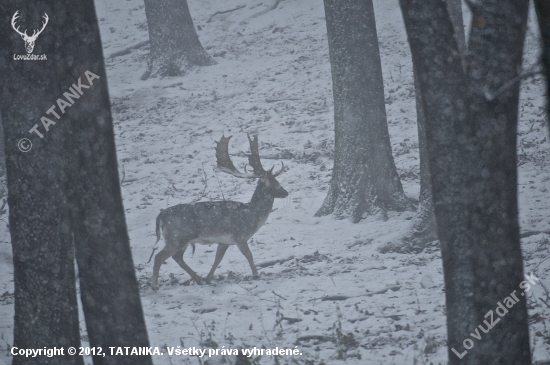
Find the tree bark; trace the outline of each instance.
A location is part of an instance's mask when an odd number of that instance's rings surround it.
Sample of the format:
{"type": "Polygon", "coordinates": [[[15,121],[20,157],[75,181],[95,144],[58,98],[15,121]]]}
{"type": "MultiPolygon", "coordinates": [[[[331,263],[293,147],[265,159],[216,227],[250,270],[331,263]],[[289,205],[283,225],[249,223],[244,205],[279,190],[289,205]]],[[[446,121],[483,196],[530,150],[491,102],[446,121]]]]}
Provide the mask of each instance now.
{"type": "MultiPolygon", "coordinates": [[[[84,362],[82,356],[67,356],[66,348],[70,346],[77,348],[81,345],[75,282],[73,241],[70,226],[70,212],[67,193],[67,160],[58,156],[66,154],[64,144],[67,138],[66,129],[59,128],[58,133],[47,137],[47,141],[35,141],[34,151],[24,153],[18,149],[18,142],[23,137],[30,138],[29,130],[52,104],[51,94],[61,94],[70,76],[64,69],[58,70],[53,61],[13,61],[13,54],[24,53],[23,42],[10,26],[10,21],[1,21],[0,33],[6,35],[0,39],[0,81],[1,93],[0,104],[4,134],[4,143],[6,156],[10,231],[14,264],[15,309],[14,320],[14,347],[25,349],[65,347],[65,356],[27,358],[23,356],[13,356],[13,364],[45,364],[80,365],[84,362]]],[[[1,19],[9,20],[17,8],[29,28],[40,26],[40,17],[46,12],[51,15],[51,8],[39,1],[29,1],[25,6],[14,0],[0,2],[1,19]]],[[[47,27],[35,43],[34,54],[50,53],[53,57],[53,47],[48,47],[48,42],[52,40],[51,33],[47,27]]]]}
{"type": "MultiPolygon", "coordinates": [[[[13,60],[12,53],[20,46],[21,40],[6,21],[1,23],[2,34],[11,35],[1,40],[2,59],[10,62],[0,63],[2,88],[1,112],[5,130],[11,229],[14,251],[14,266],[16,287],[15,346],[22,348],[64,347],[80,345],[75,290],[73,244],[79,271],[81,297],[90,345],[107,351],[109,346],[149,346],[129,244],[120,192],[113,129],[100,37],[93,0],[64,0],[32,1],[24,8],[15,0],[0,3],[2,19],[9,19],[14,8],[35,16],[38,25],[44,12],[50,16],[48,25],[37,40],[34,53],[47,55],[47,61],[27,61],[13,60]],[[18,149],[18,141],[23,137],[31,139],[33,146],[26,154],[18,149]],[[69,103],[65,94],[80,86],[82,93],[69,103]],[[51,123],[39,122],[43,116],[49,118],[51,123]]],[[[110,356],[93,356],[94,364],[152,364],[150,356],[110,356]]],[[[24,358],[17,356],[13,363],[39,364],[82,364],[82,356],[24,358]]]]}
{"type": "MultiPolygon", "coordinates": [[[[402,240],[404,247],[398,247],[393,249],[393,251],[413,252],[420,252],[429,244],[437,239],[435,215],[433,202],[427,143],[426,131],[426,117],[423,108],[422,92],[418,81],[417,72],[414,71],[415,92],[416,98],[417,121],[419,144],[420,172],[420,186],[419,203],[416,216],[413,220],[411,230],[402,240]]],[[[446,4],[453,27],[454,38],[457,43],[458,49],[462,62],[463,69],[465,70],[465,66],[466,45],[464,31],[461,0],[447,0],[446,4]]]]}
{"type": "Polygon", "coordinates": [[[364,215],[378,211],[395,210],[402,211],[410,208],[411,204],[405,196],[396,169],[392,154],[386,117],[383,82],[373,6],[371,0],[348,0],[344,1],[324,0],[332,75],[335,115],[335,149],[334,164],[329,192],[316,216],[332,214],[337,219],[349,218],[354,222],[361,220],[364,215]]]}
{"type": "Polygon", "coordinates": [[[546,76],[547,98],[547,119],[549,123],[548,125],[549,134],[550,132],[550,0],[534,0],[535,7],[537,15],[542,42],[542,58],[543,68],[546,76]]]}
{"type": "Polygon", "coordinates": [[[209,56],[202,46],[197,35],[189,9],[187,0],[144,0],[149,33],[150,43],[150,57],[147,69],[142,78],[143,80],[153,76],[180,76],[186,73],[187,69],[193,66],[205,66],[217,64],[215,60],[209,56]]]}
{"type": "Polygon", "coordinates": [[[478,3],[473,10],[473,24],[466,61],[467,73],[463,68],[449,15],[442,1],[400,0],[415,66],[422,92],[425,113],[429,160],[438,234],[441,243],[445,282],[449,354],[449,364],[531,364],[526,299],[520,295],[519,285],[523,280],[523,266],[520,246],[517,201],[517,173],[516,138],[519,85],[514,86],[492,101],[486,96],[519,74],[521,63],[527,17],[528,1],[508,1],[486,0],[478,3]],[[499,319],[495,308],[515,291],[518,301],[507,309],[510,313],[486,334],[478,330],[482,337],[479,341],[470,336],[481,326],[488,327],[483,322],[490,311],[499,319]]]}

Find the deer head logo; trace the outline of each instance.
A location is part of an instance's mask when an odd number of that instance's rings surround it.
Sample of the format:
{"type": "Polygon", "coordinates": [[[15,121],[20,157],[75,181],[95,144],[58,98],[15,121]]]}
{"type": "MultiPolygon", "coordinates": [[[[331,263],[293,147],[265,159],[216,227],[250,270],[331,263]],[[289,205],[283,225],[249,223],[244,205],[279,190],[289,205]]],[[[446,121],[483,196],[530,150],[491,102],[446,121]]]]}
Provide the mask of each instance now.
{"type": "Polygon", "coordinates": [[[34,30],[31,36],[27,35],[27,29],[23,32],[20,31],[18,25],[16,28],[16,21],[18,17],[18,11],[16,11],[12,18],[11,24],[14,30],[19,34],[20,34],[25,43],[26,52],[29,54],[32,53],[34,48],[36,39],[42,32],[45,28],[47,24],[49,19],[46,13],[43,14],[44,21],[40,30],[34,30]]]}

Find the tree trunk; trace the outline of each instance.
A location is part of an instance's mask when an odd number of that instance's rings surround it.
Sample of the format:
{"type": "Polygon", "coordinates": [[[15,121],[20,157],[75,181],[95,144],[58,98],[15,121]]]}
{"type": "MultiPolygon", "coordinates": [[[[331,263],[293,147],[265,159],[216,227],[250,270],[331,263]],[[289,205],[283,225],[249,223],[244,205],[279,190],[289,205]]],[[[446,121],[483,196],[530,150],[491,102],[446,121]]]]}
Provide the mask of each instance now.
{"type": "Polygon", "coordinates": [[[538,20],[542,41],[542,58],[543,68],[546,76],[547,96],[547,119],[549,122],[549,133],[550,131],[550,0],[534,0],[538,20]]]}
{"type": "Polygon", "coordinates": [[[467,74],[463,69],[448,12],[442,1],[400,0],[415,66],[423,96],[430,168],[438,234],[441,243],[445,282],[449,353],[450,364],[531,364],[526,299],[519,290],[523,277],[523,266],[520,246],[517,201],[517,178],[516,135],[519,88],[517,84],[491,102],[486,95],[518,75],[520,69],[527,17],[528,1],[487,0],[475,6],[467,62],[467,74]],[[503,319],[496,309],[505,300],[510,314],[503,319]],[[478,329],[490,327],[490,313],[501,322],[487,333],[478,329]],[[483,337],[479,341],[470,335],[477,331],[483,337]],[[518,301],[510,300],[512,294],[517,295],[518,301]]]}
{"type": "MultiPolygon", "coordinates": [[[[0,104],[3,125],[7,170],[9,221],[13,254],[15,298],[14,331],[14,347],[22,349],[56,348],[65,347],[64,356],[46,357],[13,356],[13,364],[41,364],[82,365],[84,359],[80,356],[68,356],[65,348],[72,346],[77,348],[81,345],[75,282],[73,241],[70,225],[70,211],[66,191],[69,180],[66,174],[67,166],[65,143],[68,137],[66,128],[62,127],[44,140],[36,139],[32,150],[24,153],[17,147],[22,138],[32,138],[29,130],[51,106],[54,101],[52,95],[60,95],[73,80],[65,67],[55,68],[54,61],[13,61],[13,54],[24,53],[23,40],[12,29],[9,21],[1,21],[0,33],[6,35],[0,38],[0,78],[1,95],[0,104]]],[[[21,17],[25,16],[26,28],[40,27],[40,17],[46,12],[51,15],[51,8],[38,1],[29,1],[25,6],[15,0],[7,0],[0,3],[0,19],[10,19],[17,8],[21,17]]],[[[54,49],[50,29],[46,28],[39,37],[34,48],[34,53],[64,56],[54,49]]],[[[61,48],[58,50],[72,56],[73,52],[61,48]]]]}
{"type": "MultiPolygon", "coordinates": [[[[402,239],[404,246],[393,250],[393,251],[414,252],[420,252],[430,243],[437,240],[436,226],[432,192],[427,143],[426,136],[426,117],[423,108],[422,94],[418,80],[417,73],[415,70],[414,75],[416,102],[418,135],[419,141],[420,173],[420,184],[419,205],[417,209],[417,213],[413,221],[411,231],[402,239]]],[[[462,62],[463,67],[465,71],[465,63],[466,45],[464,31],[461,0],[446,0],[447,7],[453,27],[454,36],[462,62]]]]}
{"type": "Polygon", "coordinates": [[[426,123],[421,91],[417,77],[417,72],[414,72],[415,90],[419,147],[420,169],[420,186],[419,203],[416,214],[412,222],[411,229],[402,239],[402,243],[395,245],[390,245],[388,249],[383,251],[388,251],[408,253],[420,253],[428,245],[432,242],[437,240],[436,223],[434,208],[430,173],[426,132],[426,123]]]}
{"type": "Polygon", "coordinates": [[[193,66],[205,66],[217,64],[215,60],[209,56],[202,46],[197,35],[186,0],[145,0],[145,9],[148,26],[150,42],[150,57],[147,69],[142,78],[144,80],[152,76],[179,76],[185,74],[186,70],[193,66]]]}
{"type": "MultiPolygon", "coordinates": [[[[10,60],[2,70],[2,115],[5,131],[10,201],[10,224],[13,238],[16,284],[15,346],[30,348],[79,346],[79,339],[74,277],[73,239],[80,278],[81,299],[91,346],[107,351],[109,346],[149,346],[129,244],[120,192],[113,129],[100,37],[93,0],[56,0],[55,6],[63,10],[63,16],[54,16],[53,7],[34,0],[25,11],[38,17],[45,12],[50,16],[49,23],[36,42],[35,53],[47,55],[47,61],[16,61],[9,56],[22,40],[8,25],[1,23],[3,34],[15,34],[3,39],[2,56],[10,60]],[[25,153],[17,149],[18,141],[22,136],[33,142],[32,149],[25,153]],[[68,92],[74,97],[69,103],[68,92]]],[[[152,364],[150,356],[108,356],[93,356],[94,364],[152,364]]],[[[24,359],[25,363],[52,363],[82,364],[82,357],[67,355],[67,359],[38,357],[32,360],[21,357],[14,358],[14,363],[24,359]]],[[[1,4],[3,18],[9,18],[17,0],[1,4]]]]}
{"type": "Polygon", "coordinates": [[[331,214],[338,219],[348,218],[357,223],[366,213],[372,213],[378,210],[386,211],[391,209],[401,211],[408,209],[412,206],[404,194],[392,155],[386,117],[383,82],[378,43],[372,1],[356,0],[339,1],[324,0],[333,85],[335,116],[335,152],[332,179],[328,194],[321,208],[317,211],[316,217],[331,214]]]}

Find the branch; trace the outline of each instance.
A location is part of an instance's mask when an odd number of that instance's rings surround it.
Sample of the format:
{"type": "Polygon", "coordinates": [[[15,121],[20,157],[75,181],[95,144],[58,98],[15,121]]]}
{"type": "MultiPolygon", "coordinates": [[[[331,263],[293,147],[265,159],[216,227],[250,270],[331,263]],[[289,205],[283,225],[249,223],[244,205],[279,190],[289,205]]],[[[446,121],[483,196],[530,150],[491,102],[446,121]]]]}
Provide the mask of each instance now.
{"type": "Polygon", "coordinates": [[[155,251],[160,247],[157,246],[155,247],[153,247],[152,252],[148,261],[147,260],[147,264],[150,263],[155,251]]]}
{"type": "Polygon", "coordinates": [[[282,0],[275,0],[273,4],[268,8],[264,10],[258,12],[250,16],[239,23],[240,25],[245,24],[250,20],[257,17],[265,14],[268,12],[273,10],[277,8],[279,4],[282,0]]]}
{"type": "Polygon", "coordinates": [[[256,265],[256,266],[260,268],[264,268],[276,265],[277,264],[281,264],[287,261],[294,259],[294,256],[290,256],[286,258],[272,260],[260,263],[256,265]]]}
{"type": "Polygon", "coordinates": [[[211,22],[214,16],[221,14],[223,14],[233,12],[241,9],[245,7],[246,7],[246,5],[236,6],[238,7],[231,9],[222,11],[218,11],[212,15],[210,17],[206,22],[207,23],[211,22]]]}
{"type": "Polygon", "coordinates": [[[283,98],[281,99],[266,99],[267,104],[268,103],[271,103],[283,101],[293,101],[302,100],[298,98],[283,98]]]}
{"type": "Polygon", "coordinates": [[[110,59],[121,56],[129,54],[132,50],[137,49],[138,49],[149,44],[149,40],[146,40],[133,45],[126,48],[120,51],[115,52],[110,55],[106,57],[106,59],[110,59]]]}
{"type": "MultiPolygon", "coordinates": [[[[204,167],[204,163],[202,163],[202,168],[204,176],[204,188],[200,196],[193,200],[193,203],[200,201],[205,195],[205,192],[207,188],[207,176],[204,167]]],[[[193,254],[195,250],[195,247],[193,244],[193,254]]]]}
{"type": "Polygon", "coordinates": [[[485,92],[485,97],[487,101],[493,101],[499,96],[506,91],[512,87],[517,83],[526,78],[528,78],[534,76],[538,74],[542,74],[544,72],[539,70],[540,71],[532,71],[521,74],[506,83],[498,89],[493,93],[492,93],[488,91],[485,92]]]}
{"type": "Polygon", "coordinates": [[[122,168],[122,177],[120,183],[121,186],[123,186],[123,184],[125,181],[125,176],[126,178],[125,172],[125,168],[123,163],[122,168]]]}
{"type": "Polygon", "coordinates": [[[0,215],[6,213],[6,210],[4,209],[7,203],[7,199],[3,199],[3,203],[0,209],[0,215]]]}

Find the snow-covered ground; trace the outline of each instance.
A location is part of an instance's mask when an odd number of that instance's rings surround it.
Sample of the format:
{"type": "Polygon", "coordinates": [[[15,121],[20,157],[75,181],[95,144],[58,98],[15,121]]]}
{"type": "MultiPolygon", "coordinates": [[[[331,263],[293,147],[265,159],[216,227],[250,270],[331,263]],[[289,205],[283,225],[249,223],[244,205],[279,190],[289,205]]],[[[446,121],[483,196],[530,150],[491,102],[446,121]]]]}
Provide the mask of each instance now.
{"type": "MultiPolygon", "coordinates": [[[[192,70],[183,77],[139,81],[147,61],[148,46],[117,57],[109,56],[148,39],[143,1],[139,0],[96,0],[104,47],[115,126],[120,172],[124,171],[123,194],[126,216],[151,345],[160,347],[241,348],[298,348],[303,355],[278,357],[279,363],[328,364],[443,364],[447,362],[444,293],[440,253],[435,246],[419,254],[381,254],[378,248],[408,232],[414,212],[390,213],[387,220],[372,215],[358,224],[313,216],[326,195],[332,167],[333,131],[333,100],[323,4],[321,0],[283,0],[276,9],[255,17],[273,3],[265,0],[188,1],[201,42],[219,64],[192,70]],[[246,132],[259,134],[260,150],[266,168],[283,160],[287,170],[278,180],[290,193],[289,198],[275,201],[275,211],[249,243],[261,276],[253,280],[247,262],[237,248],[231,246],[217,271],[212,285],[197,286],[172,259],[160,268],[160,290],[154,293],[148,285],[153,266],[148,261],[155,239],[155,219],[160,210],[180,203],[224,199],[248,202],[256,184],[215,171],[214,141],[224,135],[234,135],[229,148],[238,167],[246,161],[241,152],[248,149],[246,132]],[[239,10],[209,18],[217,12],[241,5],[247,5],[239,10]]],[[[543,78],[539,76],[523,82],[519,128],[520,214],[526,272],[534,272],[550,290],[550,235],[536,232],[550,232],[550,147],[545,121],[543,78]]],[[[407,195],[417,200],[419,189],[419,168],[413,79],[409,50],[397,0],[374,0],[382,58],[389,128],[395,161],[407,195]]],[[[0,365],[12,362],[5,352],[13,342],[13,270],[8,228],[0,225],[0,365]]],[[[532,348],[535,360],[550,360],[550,301],[541,284],[528,293],[532,348]]],[[[215,246],[198,245],[194,257],[188,250],[184,260],[204,277],[214,260],[215,246]]],[[[526,43],[526,69],[538,60],[537,25],[531,20],[526,43]]],[[[206,364],[205,360],[187,356],[169,356],[163,348],[164,355],[153,358],[155,364],[206,364]]],[[[257,363],[276,364],[274,357],[262,356],[257,363]]],[[[208,358],[208,364],[221,363],[223,356],[208,358]]]]}

